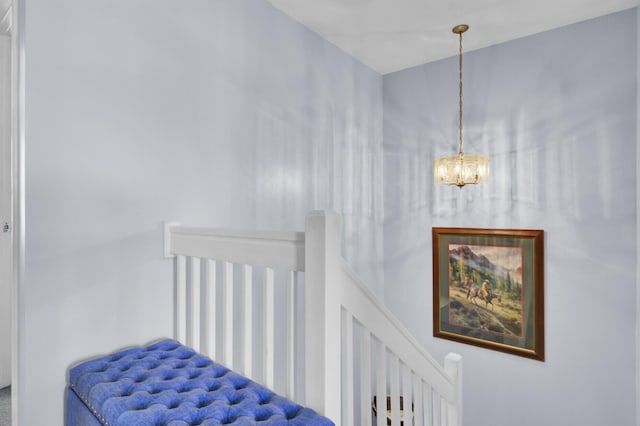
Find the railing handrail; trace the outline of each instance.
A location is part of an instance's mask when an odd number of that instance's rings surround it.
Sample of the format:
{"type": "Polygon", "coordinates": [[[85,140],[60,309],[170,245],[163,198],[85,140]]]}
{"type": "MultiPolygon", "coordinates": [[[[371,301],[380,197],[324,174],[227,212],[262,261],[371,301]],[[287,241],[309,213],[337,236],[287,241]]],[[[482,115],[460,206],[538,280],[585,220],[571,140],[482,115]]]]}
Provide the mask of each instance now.
{"type": "Polygon", "coordinates": [[[304,271],[305,232],[263,231],[235,230],[199,227],[190,227],[173,224],[166,224],[165,229],[165,255],[180,255],[207,258],[214,258],[223,261],[299,271],[304,271]]]}
{"type": "MultiPolygon", "coordinates": [[[[407,346],[396,344],[389,348],[402,360],[415,359],[415,355],[419,355],[424,363],[414,362],[409,366],[423,377],[429,377],[431,382],[448,402],[455,403],[458,397],[456,390],[456,379],[448,374],[432,355],[428,353],[418,341],[387,307],[383,305],[371,290],[364,285],[358,276],[344,259],[342,259],[342,266],[349,283],[354,286],[361,296],[365,297],[368,302],[375,307],[374,309],[382,315],[384,319],[394,330],[393,334],[388,333],[382,336],[384,343],[395,342],[401,339],[410,344],[415,354],[411,354],[407,346]]],[[[349,306],[349,311],[357,317],[357,306],[349,306]]],[[[379,323],[375,325],[379,330],[387,330],[379,323]]],[[[372,325],[364,324],[367,328],[372,329],[372,325]]],[[[361,316],[358,320],[363,321],[361,316]]]]}

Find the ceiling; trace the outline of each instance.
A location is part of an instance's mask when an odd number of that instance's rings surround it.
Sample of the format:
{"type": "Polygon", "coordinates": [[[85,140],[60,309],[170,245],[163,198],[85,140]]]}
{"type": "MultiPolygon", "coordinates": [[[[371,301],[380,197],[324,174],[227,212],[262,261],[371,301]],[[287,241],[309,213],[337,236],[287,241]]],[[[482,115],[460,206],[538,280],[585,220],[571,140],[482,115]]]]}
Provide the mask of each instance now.
{"type": "Polygon", "coordinates": [[[542,1],[520,0],[268,0],[276,7],[381,74],[385,74],[458,54],[458,37],[450,31],[455,25],[465,23],[471,27],[464,35],[463,46],[465,52],[630,8],[637,6],[637,0],[564,0],[542,1]]]}

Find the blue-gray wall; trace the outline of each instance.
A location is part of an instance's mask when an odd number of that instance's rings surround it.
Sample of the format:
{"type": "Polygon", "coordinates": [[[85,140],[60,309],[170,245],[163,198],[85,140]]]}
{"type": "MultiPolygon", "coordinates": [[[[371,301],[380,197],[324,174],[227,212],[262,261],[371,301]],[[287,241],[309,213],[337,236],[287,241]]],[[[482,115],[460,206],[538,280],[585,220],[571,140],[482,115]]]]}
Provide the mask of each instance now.
{"type": "MultiPolygon", "coordinates": [[[[425,346],[440,358],[452,350],[464,356],[465,424],[477,426],[635,425],[636,157],[636,13],[634,9],[464,54],[464,98],[465,152],[489,154],[493,173],[490,182],[476,187],[434,187],[432,173],[433,157],[457,151],[457,57],[384,76],[383,90],[384,107],[385,281],[386,302],[425,346]],[[432,338],[432,267],[431,228],[437,226],[496,228],[532,228],[545,230],[546,363],[432,338]]],[[[467,37],[483,30],[472,23],[467,37]]],[[[458,46],[453,34],[452,51],[458,46]]]]}
{"type": "Polygon", "coordinates": [[[302,230],[306,212],[313,209],[334,209],[344,215],[344,253],[377,292],[382,295],[382,200],[380,191],[382,163],[382,78],[261,0],[139,0],[135,1],[31,0],[19,3],[25,8],[26,108],[26,240],[19,337],[21,352],[19,393],[21,426],[62,424],[65,371],[75,361],[127,345],[140,344],[172,333],[172,262],[163,259],[161,224],[166,219],[184,224],[302,230]]]}

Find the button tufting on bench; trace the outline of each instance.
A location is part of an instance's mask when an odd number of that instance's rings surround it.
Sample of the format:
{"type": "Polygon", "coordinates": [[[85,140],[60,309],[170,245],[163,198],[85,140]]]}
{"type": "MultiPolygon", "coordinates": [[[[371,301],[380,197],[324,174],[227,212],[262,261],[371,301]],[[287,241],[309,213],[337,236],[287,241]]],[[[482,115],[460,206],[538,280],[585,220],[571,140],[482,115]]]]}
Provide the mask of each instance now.
{"type": "Polygon", "coordinates": [[[101,423],[108,426],[149,425],[179,426],[192,425],[246,425],[258,422],[262,425],[294,425],[298,426],[333,425],[331,421],[276,394],[270,390],[218,364],[173,340],[168,339],[145,347],[128,349],[115,354],[86,362],[72,368],[69,374],[69,386],[101,423]]]}

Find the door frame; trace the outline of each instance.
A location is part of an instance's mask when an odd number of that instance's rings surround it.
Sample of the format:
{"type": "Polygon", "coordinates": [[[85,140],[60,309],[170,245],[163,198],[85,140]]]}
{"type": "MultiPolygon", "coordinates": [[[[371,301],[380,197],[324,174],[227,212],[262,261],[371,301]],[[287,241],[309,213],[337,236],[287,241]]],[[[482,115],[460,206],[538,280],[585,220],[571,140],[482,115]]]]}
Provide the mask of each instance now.
{"type": "Polygon", "coordinates": [[[10,29],[10,9],[6,9],[0,16],[0,62],[1,68],[0,72],[1,96],[0,121],[1,125],[0,132],[0,196],[0,224],[2,228],[0,232],[0,268],[1,272],[0,285],[0,388],[10,385],[12,380],[12,326],[13,320],[11,315],[12,309],[13,281],[13,241],[11,229],[13,213],[12,192],[12,169],[12,107],[11,102],[12,96],[12,49],[10,29]]]}
{"type": "Polygon", "coordinates": [[[10,219],[11,228],[12,252],[11,285],[12,289],[11,306],[11,402],[12,426],[18,426],[19,422],[21,409],[18,396],[20,393],[22,380],[20,367],[23,350],[24,311],[21,281],[24,273],[25,223],[25,184],[24,166],[25,140],[25,68],[24,21],[25,0],[12,0],[5,18],[2,22],[7,25],[4,31],[11,36],[11,169],[11,193],[12,215],[10,219]]]}

